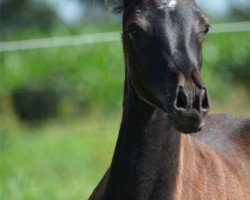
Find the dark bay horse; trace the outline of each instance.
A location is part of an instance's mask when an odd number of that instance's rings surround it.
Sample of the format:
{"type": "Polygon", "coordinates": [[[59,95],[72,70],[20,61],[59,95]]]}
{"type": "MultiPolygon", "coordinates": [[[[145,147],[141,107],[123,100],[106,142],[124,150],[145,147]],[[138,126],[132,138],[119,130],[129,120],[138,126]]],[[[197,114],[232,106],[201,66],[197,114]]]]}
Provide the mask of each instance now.
{"type": "Polygon", "coordinates": [[[123,116],[118,139],[111,166],[91,196],[89,200],[168,200],[172,199],[183,200],[250,200],[250,119],[227,115],[208,115],[210,105],[206,88],[200,77],[200,73],[202,62],[202,43],[209,28],[209,20],[193,0],[123,0],[123,31],[122,35],[125,59],[125,78],[123,116]]]}

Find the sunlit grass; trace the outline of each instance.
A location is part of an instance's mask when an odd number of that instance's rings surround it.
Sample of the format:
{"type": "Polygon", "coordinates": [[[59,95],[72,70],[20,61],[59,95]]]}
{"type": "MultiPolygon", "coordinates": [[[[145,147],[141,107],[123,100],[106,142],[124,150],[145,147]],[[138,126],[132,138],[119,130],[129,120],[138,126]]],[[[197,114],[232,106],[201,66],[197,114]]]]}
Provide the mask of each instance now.
{"type": "Polygon", "coordinates": [[[245,88],[238,85],[237,87],[233,87],[232,85],[231,91],[226,94],[225,95],[225,100],[221,101],[217,101],[213,99],[211,99],[211,112],[216,113],[228,113],[236,115],[247,116],[249,117],[250,115],[250,110],[249,95],[245,88]]]}
{"type": "MultiPolygon", "coordinates": [[[[88,116],[75,119],[70,119],[52,120],[37,127],[31,127],[27,125],[23,125],[15,121],[8,120],[3,117],[4,124],[1,125],[0,134],[0,156],[1,160],[0,171],[1,182],[0,199],[7,200],[20,200],[47,199],[51,200],[86,199],[91,193],[103,175],[110,164],[119,128],[121,112],[113,116],[101,114],[102,115],[93,114],[88,116]]],[[[247,96],[245,99],[241,90],[236,90],[228,99],[228,101],[222,104],[212,101],[212,112],[227,112],[236,113],[242,115],[250,115],[250,109],[247,105],[247,96]]]]}
{"type": "MultiPolygon", "coordinates": [[[[91,45],[74,47],[45,49],[41,50],[6,53],[1,54],[0,97],[0,200],[21,200],[48,199],[63,200],[86,199],[97,184],[110,164],[119,127],[121,113],[119,109],[121,105],[124,74],[122,47],[120,41],[115,43],[91,45]],[[36,83],[43,84],[49,84],[62,96],[58,108],[58,119],[47,122],[36,127],[21,124],[13,113],[11,102],[11,93],[15,88],[36,83]],[[86,112],[93,113],[84,117],[72,118],[86,112]],[[109,113],[119,113],[112,117],[109,113]]],[[[249,91],[246,86],[250,83],[245,81],[245,87],[241,87],[238,83],[241,77],[250,77],[249,72],[243,70],[249,62],[247,56],[238,59],[239,52],[249,52],[248,33],[241,33],[233,36],[229,35],[212,36],[205,45],[204,54],[203,79],[208,87],[211,98],[211,112],[222,112],[250,116],[249,91]],[[239,35],[244,39],[241,45],[242,51],[232,51],[234,42],[230,38],[234,37],[237,44],[239,35]],[[232,75],[239,71],[243,74],[237,74],[239,78],[231,79],[232,75]],[[234,70],[230,75],[228,65],[234,70]],[[218,47],[220,41],[225,42],[218,47]]],[[[86,33],[91,31],[86,29],[86,33]]]]}
{"type": "Polygon", "coordinates": [[[114,118],[111,117],[107,118],[102,117],[93,119],[81,119],[65,121],[56,121],[48,123],[38,128],[34,128],[22,127],[11,134],[11,127],[1,131],[1,153],[0,151],[1,163],[0,167],[1,175],[0,199],[24,200],[33,199],[86,199],[108,167],[110,163],[118,130],[119,122],[118,117],[114,118]]]}

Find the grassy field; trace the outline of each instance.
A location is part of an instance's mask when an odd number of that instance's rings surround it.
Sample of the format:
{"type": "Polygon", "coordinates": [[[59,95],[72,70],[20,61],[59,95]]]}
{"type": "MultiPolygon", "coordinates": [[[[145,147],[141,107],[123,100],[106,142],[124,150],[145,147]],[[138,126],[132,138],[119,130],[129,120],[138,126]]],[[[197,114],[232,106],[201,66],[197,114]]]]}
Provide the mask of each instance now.
{"type": "MultiPolygon", "coordinates": [[[[9,120],[3,117],[0,132],[0,145],[1,149],[0,154],[1,161],[0,168],[1,175],[0,200],[32,200],[36,199],[61,200],[87,199],[90,194],[101,178],[108,167],[111,160],[120,122],[120,114],[112,116],[97,115],[67,120],[53,120],[37,127],[24,126],[15,121],[9,120]]],[[[223,104],[216,103],[212,103],[214,110],[211,112],[228,112],[250,116],[250,107],[242,107],[242,105],[247,105],[247,99],[237,97],[243,97],[239,90],[230,95],[227,102],[223,104]]]]}
{"type": "Polygon", "coordinates": [[[1,130],[1,147],[0,156],[1,160],[0,169],[1,175],[0,200],[29,200],[40,199],[59,200],[87,199],[87,198],[107,168],[110,163],[118,130],[119,122],[118,117],[100,118],[96,118],[92,119],[80,119],[68,121],[58,121],[50,122],[43,126],[37,128],[25,127],[19,128],[15,130],[15,126],[6,130],[1,130]]]}
{"type": "MultiPolygon", "coordinates": [[[[120,108],[124,75],[122,51],[120,42],[115,43],[81,46],[77,47],[5,53],[1,54],[0,97],[0,200],[63,200],[86,199],[100,180],[110,163],[120,123],[120,108]],[[34,83],[47,84],[60,94],[61,100],[59,106],[59,119],[50,121],[37,127],[32,127],[21,124],[15,118],[11,109],[10,98],[12,91],[21,86],[34,85],[34,83]],[[71,118],[86,112],[87,109],[92,113],[100,110],[108,115],[95,115],[76,118],[71,118]],[[70,114],[71,119],[63,119],[70,114]]],[[[250,116],[249,93],[246,89],[249,84],[249,67],[249,33],[238,33],[229,35],[209,36],[204,51],[204,58],[203,77],[209,89],[211,98],[217,101],[212,101],[213,112],[227,112],[250,116]],[[241,51],[236,51],[235,47],[241,47],[241,51]],[[241,44],[237,41],[241,36],[241,44]]]]}
{"type": "MultiPolygon", "coordinates": [[[[0,54],[0,63],[1,67],[0,80],[0,98],[11,98],[12,94],[18,89],[27,88],[31,89],[35,87],[42,88],[50,88],[60,99],[57,108],[59,115],[64,115],[75,114],[74,110],[83,113],[87,110],[91,110],[97,106],[99,106],[98,110],[105,107],[105,112],[116,111],[121,102],[123,79],[124,81],[124,63],[121,42],[113,42],[79,46],[66,47],[43,49],[39,49],[31,51],[5,52],[0,54]]],[[[209,88],[210,94],[213,98],[219,101],[226,101],[232,86],[244,85],[245,89],[250,87],[249,81],[250,75],[249,67],[250,59],[249,53],[250,51],[250,35],[247,31],[241,33],[236,33],[212,35],[209,34],[204,44],[203,55],[204,53],[204,63],[202,69],[202,76],[204,81],[209,88]]],[[[0,100],[0,111],[2,102],[0,100]]]]}

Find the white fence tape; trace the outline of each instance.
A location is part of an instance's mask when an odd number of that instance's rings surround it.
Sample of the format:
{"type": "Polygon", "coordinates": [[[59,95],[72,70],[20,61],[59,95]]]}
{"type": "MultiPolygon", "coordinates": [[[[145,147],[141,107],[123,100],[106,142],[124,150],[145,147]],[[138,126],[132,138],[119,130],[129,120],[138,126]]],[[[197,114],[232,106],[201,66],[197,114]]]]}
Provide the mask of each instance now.
{"type": "MultiPolygon", "coordinates": [[[[118,32],[110,32],[106,33],[101,33],[85,35],[74,36],[58,37],[50,38],[36,39],[17,41],[4,42],[0,42],[0,52],[6,52],[24,50],[35,49],[55,47],[68,46],[80,45],[98,43],[111,42],[120,41],[120,33],[118,32]]],[[[233,32],[237,32],[250,31],[250,22],[237,22],[233,23],[229,23],[217,24],[212,25],[212,30],[211,28],[210,34],[226,33],[233,32]]]]}
{"type": "Polygon", "coordinates": [[[14,51],[23,50],[33,49],[46,48],[54,47],[67,46],[79,45],[88,44],[99,43],[108,42],[119,41],[120,37],[118,32],[111,32],[107,33],[101,33],[85,35],[74,36],[58,37],[51,38],[35,39],[18,41],[4,42],[0,42],[0,52],[14,51]]]}
{"type": "Polygon", "coordinates": [[[212,27],[211,32],[211,34],[225,33],[236,32],[241,32],[250,31],[250,22],[237,22],[233,23],[225,23],[215,24],[210,27],[212,27]]]}

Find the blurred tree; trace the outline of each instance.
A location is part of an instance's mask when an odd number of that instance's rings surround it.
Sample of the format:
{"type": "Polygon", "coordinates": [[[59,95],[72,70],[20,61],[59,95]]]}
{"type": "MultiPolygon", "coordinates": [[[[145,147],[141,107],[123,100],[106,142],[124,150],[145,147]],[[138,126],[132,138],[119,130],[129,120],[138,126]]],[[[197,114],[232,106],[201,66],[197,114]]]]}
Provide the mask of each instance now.
{"type": "Polygon", "coordinates": [[[8,34],[10,32],[22,29],[34,27],[39,28],[41,32],[46,32],[50,30],[57,18],[57,17],[53,10],[47,5],[45,1],[22,0],[0,0],[0,35],[1,37],[8,34]]]}
{"type": "Polygon", "coordinates": [[[246,21],[250,20],[250,6],[249,9],[244,9],[244,10],[238,7],[234,6],[232,7],[231,16],[233,16],[237,19],[242,20],[246,20],[246,21]]]}
{"type": "Polygon", "coordinates": [[[234,1],[236,0],[230,0],[229,2],[232,10],[231,11],[230,15],[233,16],[234,16],[241,20],[250,20],[250,1],[248,0],[234,1]]]}
{"type": "Polygon", "coordinates": [[[88,6],[95,5],[103,7],[106,5],[106,6],[115,7],[122,5],[122,0],[77,0],[87,5],[88,6]]]}

